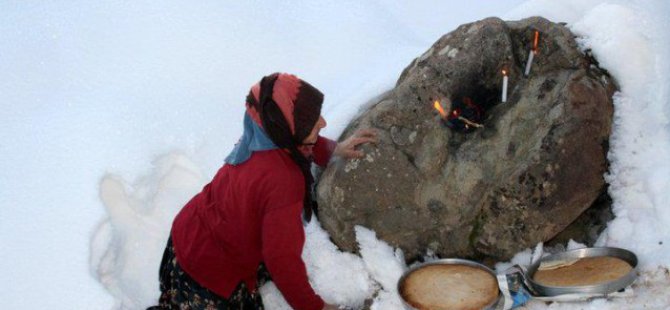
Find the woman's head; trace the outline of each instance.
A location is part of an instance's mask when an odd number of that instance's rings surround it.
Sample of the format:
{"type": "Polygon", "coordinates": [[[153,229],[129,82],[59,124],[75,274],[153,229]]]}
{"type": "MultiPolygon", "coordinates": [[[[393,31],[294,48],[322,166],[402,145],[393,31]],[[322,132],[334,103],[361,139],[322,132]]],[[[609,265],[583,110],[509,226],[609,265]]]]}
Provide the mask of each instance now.
{"type": "Polygon", "coordinates": [[[258,83],[253,86],[247,98],[247,111],[255,122],[261,126],[277,146],[286,148],[292,145],[299,146],[307,141],[307,144],[315,142],[316,138],[313,134],[316,128],[316,133],[325,126],[325,122],[320,116],[321,108],[323,101],[323,94],[313,86],[291,74],[277,73],[265,77],[258,83]]]}
{"type": "Polygon", "coordinates": [[[265,77],[258,83],[252,87],[247,99],[247,112],[256,123],[261,126],[268,136],[276,146],[288,150],[292,158],[300,168],[305,180],[304,214],[308,222],[311,217],[313,204],[311,196],[312,185],[314,180],[310,170],[311,164],[310,160],[312,145],[308,145],[316,142],[319,130],[326,126],[325,121],[320,115],[321,108],[323,101],[323,94],[317,89],[293,75],[281,73],[276,73],[265,77]]]}

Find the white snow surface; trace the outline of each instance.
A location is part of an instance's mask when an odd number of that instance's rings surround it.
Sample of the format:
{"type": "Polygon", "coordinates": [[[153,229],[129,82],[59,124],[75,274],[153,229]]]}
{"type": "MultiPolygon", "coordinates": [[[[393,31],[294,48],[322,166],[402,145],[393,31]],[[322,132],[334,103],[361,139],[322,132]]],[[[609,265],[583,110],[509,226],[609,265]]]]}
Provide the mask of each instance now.
{"type": "MultiPolygon", "coordinates": [[[[32,2],[7,1],[0,4],[0,92],[2,103],[0,118],[0,242],[4,250],[0,251],[0,299],[5,309],[141,309],[155,303],[158,296],[158,266],[174,214],[210,179],[240,135],[244,100],[248,87],[264,75],[275,71],[294,72],[327,94],[323,114],[330,123],[323,133],[334,139],[367,101],[392,87],[401,70],[442,35],[462,24],[490,16],[517,19],[538,15],[567,23],[584,49],[590,48],[602,65],[616,78],[622,90],[615,95],[614,129],[610,142],[610,172],[606,175],[616,217],[598,240],[598,245],[623,247],[635,251],[640,261],[640,277],[633,287],[634,296],[575,303],[529,302],[526,309],[670,309],[670,248],[670,67],[670,2],[659,0],[521,0],[458,2],[460,1],[405,1],[269,2],[167,1],[159,5],[143,2],[108,1],[32,2]]],[[[402,309],[394,283],[406,269],[401,252],[378,240],[371,229],[356,227],[361,256],[338,251],[316,220],[306,227],[307,240],[303,254],[312,286],[327,302],[358,308],[373,297],[371,309],[402,309]]],[[[290,309],[271,282],[260,289],[268,309],[290,309]]],[[[519,253],[511,262],[500,262],[498,269],[531,260],[531,249],[519,253]]]]}

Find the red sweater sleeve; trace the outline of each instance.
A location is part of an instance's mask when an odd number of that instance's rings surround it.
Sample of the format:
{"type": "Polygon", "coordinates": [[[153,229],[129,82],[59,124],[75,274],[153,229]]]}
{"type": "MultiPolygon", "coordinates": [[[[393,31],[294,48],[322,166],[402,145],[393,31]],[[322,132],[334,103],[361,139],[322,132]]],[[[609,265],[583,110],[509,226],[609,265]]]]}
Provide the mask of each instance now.
{"type": "Polygon", "coordinates": [[[324,167],[327,165],[331,158],[334,150],[337,145],[337,142],[326,138],[325,137],[319,136],[313,150],[314,161],[318,166],[324,167]]]}
{"type": "Polygon", "coordinates": [[[301,216],[303,205],[301,199],[295,203],[287,206],[275,208],[265,213],[263,220],[262,243],[263,259],[274,282],[289,304],[296,310],[321,310],[324,306],[324,302],[314,291],[309,284],[305,265],[301,257],[305,239],[301,216]]]}

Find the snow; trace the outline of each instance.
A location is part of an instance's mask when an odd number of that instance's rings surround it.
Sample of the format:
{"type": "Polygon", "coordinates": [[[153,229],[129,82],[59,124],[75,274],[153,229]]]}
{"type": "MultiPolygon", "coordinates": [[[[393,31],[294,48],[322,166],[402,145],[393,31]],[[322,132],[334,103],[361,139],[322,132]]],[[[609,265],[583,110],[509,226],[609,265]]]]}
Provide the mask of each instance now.
{"type": "Polygon", "coordinates": [[[665,226],[670,215],[666,204],[670,201],[670,195],[666,190],[670,184],[670,165],[667,161],[670,156],[670,137],[668,129],[668,115],[663,112],[669,99],[649,90],[659,89],[670,82],[670,77],[667,72],[656,72],[655,43],[650,35],[655,30],[644,24],[640,27],[636,27],[640,21],[649,19],[645,12],[636,12],[624,6],[613,4],[604,4],[596,7],[573,27],[576,32],[586,34],[582,43],[594,49],[595,56],[602,60],[601,64],[612,71],[621,84],[621,93],[615,96],[615,129],[610,141],[612,149],[609,158],[611,166],[607,180],[611,187],[611,194],[615,201],[613,207],[617,217],[601,237],[599,243],[629,248],[640,255],[643,266],[664,264],[670,260],[670,252],[667,247],[670,233],[665,226]],[[601,16],[608,16],[622,22],[607,27],[599,26],[598,20],[601,16]],[[636,234],[634,242],[629,235],[636,234]]]}
{"type": "Polygon", "coordinates": [[[106,208],[108,218],[99,224],[93,235],[91,246],[91,272],[120,304],[132,309],[145,308],[152,304],[147,297],[156,295],[156,282],[145,280],[157,278],[158,269],[145,268],[145,266],[159,266],[172,220],[179,210],[206,181],[199,169],[183,154],[171,153],[154,160],[152,172],[128,187],[120,177],[113,175],[105,175],[100,184],[100,198],[106,208]]]}
{"type": "MultiPolygon", "coordinates": [[[[0,297],[4,308],[139,309],[154,303],[158,295],[158,267],[172,218],[182,205],[209,180],[240,135],[244,97],[250,86],[265,74],[276,71],[294,72],[325,92],[324,115],[329,123],[323,134],[335,138],[359,110],[374,97],[392,87],[401,70],[442,35],[462,24],[494,15],[513,20],[540,14],[554,21],[564,21],[618,82],[622,90],[615,95],[615,120],[610,145],[610,172],[607,176],[616,217],[599,239],[597,244],[631,249],[639,256],[641,272],[632,296],[578,303],[528,303],[527,309],[665,309],[669,307],[670,263],[670,123],[670,35],[670,3],[659,0],[534,0],[476,1],[467,5],[457,1],[342,1],[326,3],[307,2],[203,2],[169,1],[160,4],[116,1],[80,2],[2,2],[0,6],[0,96],[2,103],[0,123],[0,243],[4,249],[0,253],[0,297]]],[[[356,308],[373,297],[371,309],[402,309],[394,283],[406,269],[401,252],[376,239],[374,232],[362,227],[355,228],[361,256],[338,251],[316,221],[306,227],[307,239],[303,255],[313,287],[326,301],[356,308]]],[[[267,309],[287,309],[287,305],[271,282],[261,289],[267,309]]],[[[507,264],[529,261],[533,252],[528,248],[507,264]]]]}

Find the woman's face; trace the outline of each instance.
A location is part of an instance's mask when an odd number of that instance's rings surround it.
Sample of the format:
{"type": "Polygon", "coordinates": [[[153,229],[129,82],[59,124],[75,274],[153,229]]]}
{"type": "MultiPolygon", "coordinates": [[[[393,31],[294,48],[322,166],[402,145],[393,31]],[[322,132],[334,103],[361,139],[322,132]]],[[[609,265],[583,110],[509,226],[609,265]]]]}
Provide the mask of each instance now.
{"type": "Polygon", "coordinates": [[[302,142],[305,145],[313,145],[317,140],[321,129],[326,127],[327,124],[325,120],[322,116],[320,116],[311,132],[302,142]]]}

